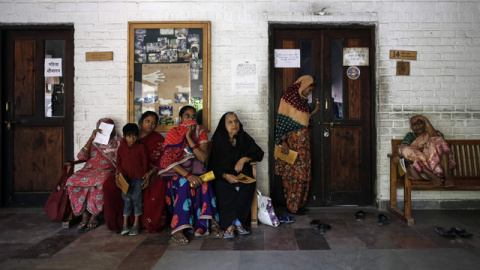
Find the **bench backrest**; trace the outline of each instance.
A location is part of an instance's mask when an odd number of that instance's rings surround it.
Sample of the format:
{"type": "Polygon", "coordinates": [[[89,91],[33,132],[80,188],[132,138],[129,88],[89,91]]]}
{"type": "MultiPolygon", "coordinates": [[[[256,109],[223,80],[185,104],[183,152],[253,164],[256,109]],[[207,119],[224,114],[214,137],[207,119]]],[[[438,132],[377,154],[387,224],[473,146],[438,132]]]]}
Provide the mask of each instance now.
{"type": "MultiPolygon", "coordinates": [[[[446,140],[452,148],[453,158],[457,164],[457,167],[452,171],[454,179],[465,180],[476,180],[480,181],[480,140],[446,140]]],[[[400,144],[401,144],[402,140],[396,139],[392,139],[392,153],[396,153],[400,144]]]]}

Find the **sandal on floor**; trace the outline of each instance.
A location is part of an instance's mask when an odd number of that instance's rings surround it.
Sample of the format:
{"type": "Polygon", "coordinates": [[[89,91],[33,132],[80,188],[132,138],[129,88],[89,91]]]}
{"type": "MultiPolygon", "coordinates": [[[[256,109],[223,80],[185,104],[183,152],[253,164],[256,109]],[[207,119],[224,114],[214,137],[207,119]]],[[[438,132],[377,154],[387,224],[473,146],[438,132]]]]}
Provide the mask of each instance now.
{"type": "Polygon", "coordinates": [[[279,221],[282,223],[287,223],[285,224],[292,223],[294,222],[294,220],[291,216],[287,215],[283,215],[279,217],[279,221]]]}
{"type": "Polygon", "coordinates": [[[356,213],[355,214],[356,221],[364,221],[365,215],[365,213],[364,212],[360,210],[361,211],[359,211],[356,213]]]}
{"type": "Polygon", "coordinates": [[[189,242],[187,238],[182,234],[180,235],[173,234],[172,233],[171,238],[173,242],[174,243],[178,245],[185,245],[189,244],[189,242]]]}
{"type": "Polygon", "coordinates": [[[100,224],[98,220],[93,220],[95,221],[90,220],[88,223],[87,227],[86,229],[90,230],[99,227],[100,224]]]}
{"type": "Polygon", "coordinates": [[[83,221],[78,225],[77,230],[85,230],[83,229],[87,228],[87,226],[89,222],[90,221],[83,221]]]}
{"type": "Polygon", "coordinates": [[[128,225],[126,227],[125,225],[122,229],[120,234],[123,235],[128,235],[130,233],[131,229],[128,225]]]}
{"type": "Polygon", "coordinates": [[[227,239],[236,237],[235,236],[234,231],[234,229],[229,230],[228,228],[227,231],[226,229],[223,235],[223,239],[227,239]]]}
{"type": "Polygon", "coordinates": [[[214,223],[211,227],[212,233],[214,237],[215,238],[220,239],[218,238],[223,238],[223,232],[219,226],[215,224],[214,223]]]}
{"type": "Polygon", "coordinates": [[[390,222],[391,222],[389,218],[383,214],[379,214],[378,219],[377,225],[382,226],[390,224],[390,222]]]}
{"type": "Polygon", "coordinates": [[[455,237],[455,236],[452,231],[448,231],[441,227],[436,227],[435,230],[437,233],[443,237],[450,239],[454,239],[455,237]]]}
{"type": "Polygon", "coordinates": [[[452,232],[463,238],[469,238],[473,236],[473,234],[469,233],[464,229],[456,227],[454,227],[450,229],[450,232],[452,232]]]}
{"type": "Polygon", "coordinates": [[[320,226],[321,223],[319,219],[315,219],[311,221],[310,224],[314,230],[319,230],[320,226]]]}
{"type": "Polygon", "coordinates": [[[250,231],[247,231],[242,225],[238,225],[237,227],[236,225],[236,230],[239,235],[245,235],[250,234],[250,231]]]}
{"type": "Polygon", "coordinates": [[[135,236],[139,234],[140,226],[141,225],[135,225],[135,227],[134,225],[128,235],[131,236],[135,236]]]}

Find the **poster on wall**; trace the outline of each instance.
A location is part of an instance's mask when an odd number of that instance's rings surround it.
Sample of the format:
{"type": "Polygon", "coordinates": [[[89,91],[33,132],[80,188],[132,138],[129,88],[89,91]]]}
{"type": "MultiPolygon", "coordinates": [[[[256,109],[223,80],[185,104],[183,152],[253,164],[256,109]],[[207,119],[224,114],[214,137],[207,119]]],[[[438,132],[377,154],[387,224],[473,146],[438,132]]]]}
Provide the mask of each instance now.
{"type": "Polygon", "coordinates": [[[190,90],[190,63],[182,64],[144,64],[142,68],[142,93],[143,101],[142,112],[149,111],[158,111],[160,118],[159,125],[174,125],[178,124],[178,113],[181,107],[189,104],[190,90]]]}
{"type": "Polygon", "coordinates": [[[178,112],[184,105],[191,105],[197,109],[197,122],[208,131],[210,127],[209,86],[210,32],[210,22],[129,22],[129,89],[128,93],[129,99],[129,122],[137,122],[145,111],[154,111],[159,114],[160,120],[156,131],[165,132],[179,124],[178,112]]]}
{"type": "Polygon", "coordinates": [[[257,62],[247,61],[232,61],[232,87],[233,93],[238,94],[258,94],[258,85],[257,66],[257,62]]]}

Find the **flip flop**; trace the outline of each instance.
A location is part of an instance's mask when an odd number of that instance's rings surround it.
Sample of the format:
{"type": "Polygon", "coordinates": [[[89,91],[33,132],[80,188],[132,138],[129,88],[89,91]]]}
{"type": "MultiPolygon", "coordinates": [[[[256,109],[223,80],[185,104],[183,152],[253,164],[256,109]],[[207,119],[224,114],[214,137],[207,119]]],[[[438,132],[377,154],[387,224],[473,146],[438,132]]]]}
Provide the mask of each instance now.
{"type": "Polygon", "coordinates": [[[356,221],[364,221],[365,215],[365,213],[361,210],[356,213],[355,214],[356,221]]]}
{"type": "Polygon", "coordinates": [[[438,234],[445,238],[452,239],[456,238],[455,237],[455,236],[452,231],[448,231],[441,227],[436,227],[435,230],[438,234]]]}
{"type": "Polygon", "coordinates": [[[286,223],[286,224],[290,223],[294,223],[294,219],[291,216],[287,215],[283,215],[279,217],[278,217],[280,222],[282,223],[286,223]]]}
{"type": "Polygon", "coordinates": [[[95,228],[99,227],[100,224],[98,220],[91,221],[91,219],[88,223],[88,225],[86,229],[89,230],[95,229],[95,228]]]}
{"type": "Polygon", "coordinates": [[[182,234],[183,235],[178,235],[172,234],[171,237],[172,240],[175,244],[183,246],[189,244],[189,242],[187,238],[182,234]],[[183,240],[186,242],[181,242],[183,240]]]}
{"type": "Polygon", "coordinates": [[[229,229],[225,230],[224,234],[223,235],[223,239],[225,239],[234,238],[235,236],[233,228],[232,230],[227,230],[229,229]]]}
{"type": "Polygon", "coordinates": [[[83,221],[78,225],[77,230],[82,230],[86,229],[89,222],[90,221],[83,221]]]}
{"type": "Polygon", "coordinates": [[[470,233],[469,233],[464,229],[456,227],[454,227],[450,229],[450,232],[452,232],[463,238],[470,238],[474,235],[470,233]]]}
{"type": "Polygon", "coordinates": [[[247,231],[242,225],[238,225],[237,227],[236,225],[236,230],[239,235],[245,235],[250,234],[250,231],[247,231]]]}
{"type": "Polygon", "coordinates": [[[383,214],[379,214],[378,219],[377,225],[378,224],[380,226],[384,226],[390,224],[391,222],[389,218],[383,214]]]}

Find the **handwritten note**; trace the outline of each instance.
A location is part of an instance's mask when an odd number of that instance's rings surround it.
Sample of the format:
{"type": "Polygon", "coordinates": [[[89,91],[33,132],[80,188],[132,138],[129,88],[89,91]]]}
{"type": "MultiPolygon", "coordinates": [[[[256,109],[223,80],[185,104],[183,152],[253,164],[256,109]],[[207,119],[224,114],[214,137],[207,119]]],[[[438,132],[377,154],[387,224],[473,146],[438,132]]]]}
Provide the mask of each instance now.
{"type": "Polygon", "coordinates": [[[62,58],[46,58],[45,61],[44,72],[44,76],[47,77],[61,77],[62,75],[62,58]]]}

